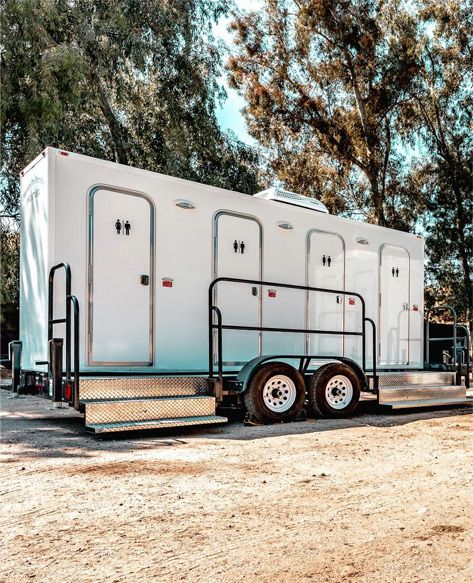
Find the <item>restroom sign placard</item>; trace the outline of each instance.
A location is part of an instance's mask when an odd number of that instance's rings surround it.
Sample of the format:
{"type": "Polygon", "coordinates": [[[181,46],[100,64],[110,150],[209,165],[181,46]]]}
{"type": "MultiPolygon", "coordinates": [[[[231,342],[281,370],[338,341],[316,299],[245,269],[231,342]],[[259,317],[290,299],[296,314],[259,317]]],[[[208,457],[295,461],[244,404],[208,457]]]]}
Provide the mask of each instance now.
{"type": "Polygon", "coordinates": [[[115,228],[117,236],[118,235],[122,235],[130,236],[131,226],[130,221],[126,220],[117,219],[115,223],[115,228]]]}

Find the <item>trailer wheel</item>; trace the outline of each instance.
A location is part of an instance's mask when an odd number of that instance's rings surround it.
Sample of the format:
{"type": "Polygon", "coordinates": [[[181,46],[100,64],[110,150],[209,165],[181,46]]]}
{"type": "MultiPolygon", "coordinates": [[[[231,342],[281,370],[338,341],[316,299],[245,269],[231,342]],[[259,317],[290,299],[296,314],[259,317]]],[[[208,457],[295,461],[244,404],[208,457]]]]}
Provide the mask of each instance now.
{"type": "Polygon", "coordinates": [[[345,364],[337,363],[332,363],[322,367],[314,373],[311,379],[308,392],[309,401],[311,406],[317,415],[324,417],[341,417],[353,414],[358,405],[361,389],[360,381],[354,370],[345,364]]]}
{"type": "Polygon", "coordinates": [[[305,402],[306,391],[303,376],[293,367],[283,362],[275,362],[262,365],[255,373],[244,396],[244,401],[248,412],[263,423],[287,422],[292,421],[300,414],[305,402]]]}

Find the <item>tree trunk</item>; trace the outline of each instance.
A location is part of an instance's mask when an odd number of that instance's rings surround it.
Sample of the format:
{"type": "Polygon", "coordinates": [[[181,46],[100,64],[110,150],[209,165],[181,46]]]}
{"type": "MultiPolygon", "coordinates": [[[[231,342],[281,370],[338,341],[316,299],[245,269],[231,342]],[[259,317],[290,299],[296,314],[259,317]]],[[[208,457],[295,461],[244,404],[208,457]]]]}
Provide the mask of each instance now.
{"type": "Polygon", "coordinates": [[[463,272],[463,281],[465,288],[467,299],[467,310],[468,322],[470,329],[470,333],[473,329],[473,294],[468,249],[469,249],[465,234],[466,230],[466,220],[464,215],[463,202],[463,197],[455,178],[455,173],[453,168],[449,168],[449,173],[453,191],[455,196],[456,210],[456,219],[455,224],[458,237],[458,250],[463,272]]]}
{"type": "Polygon", "coordinates": [[[375,170],[371,170],[368,174],[368,179],[370,183],[371,193],[370,197],[371,199],[371,205],[373,209],[375,221],[376,224],[383,227],[387,226],[387,223],[384,212],[384,205],[383,194],[379,187],[378,174],[375,170]]]}
{"type": "Polygon", "coordinates": [[[98,90],[100,107],[110,131],[113,143],[115,157],[115,161],[128,166],[128,142],[126,130],[117,118],[112,109],[105,91],[100,80],[97,78],[95,79],[98,90]]]}

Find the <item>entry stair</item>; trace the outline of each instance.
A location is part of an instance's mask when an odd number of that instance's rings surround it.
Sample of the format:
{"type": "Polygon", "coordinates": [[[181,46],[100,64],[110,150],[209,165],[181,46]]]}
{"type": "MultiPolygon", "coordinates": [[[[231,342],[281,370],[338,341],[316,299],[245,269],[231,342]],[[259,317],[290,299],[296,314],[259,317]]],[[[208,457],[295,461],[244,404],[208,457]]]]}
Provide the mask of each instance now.
{"type": "MultiPolygon", "coordinates": [[[[464,384],[459,385],[455,384],[456,376],[455,372],[435,371],[404,371],[400,372],[379,372],[378,389],[378,404],[393,409],[401,409],[455,405],[473,405],[473,392],[467,389],[464,384]]],[[[373,379],[369,378],[370,383],[373,384],[373,379]]]]}
{"type": "Polygon", "coordinates": [[[85,426],[87,431],[99,434],[124,431],[221,424],[228,422],[227,418],[216,415],[216,402],[214,396],[207,395],[206,379],[199,377],[124,377],[82,377],[80,384],[80,405],[85,414],[85,426]]]}

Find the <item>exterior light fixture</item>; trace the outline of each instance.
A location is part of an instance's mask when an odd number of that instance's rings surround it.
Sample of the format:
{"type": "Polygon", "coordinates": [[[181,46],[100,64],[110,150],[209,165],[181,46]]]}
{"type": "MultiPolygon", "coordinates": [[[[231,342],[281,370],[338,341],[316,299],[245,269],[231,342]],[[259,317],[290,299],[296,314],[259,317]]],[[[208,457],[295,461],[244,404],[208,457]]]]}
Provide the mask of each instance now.
{"type": "Polygon", "coordinates": [[[363,245],[368,245],[369,243],[369,241],[367,239],[363,238],[357,238],[356,241],[358,244],[363,245]]]}
{"type": "Polygon", "coordinates": [[[283,221],[279,221],[277,224],[277,226],[285,230],[292,230],[293,228],[292,224],[288,223],[290,222],[283,221]]]}
{"type": "Polygon", "coordinates": [[[194,209],[196,208],[194,204],[190,201],[185,199],[179,199],[174,201],[175,205],[180,208],[188,210],[190,209],[194,209]]]}

